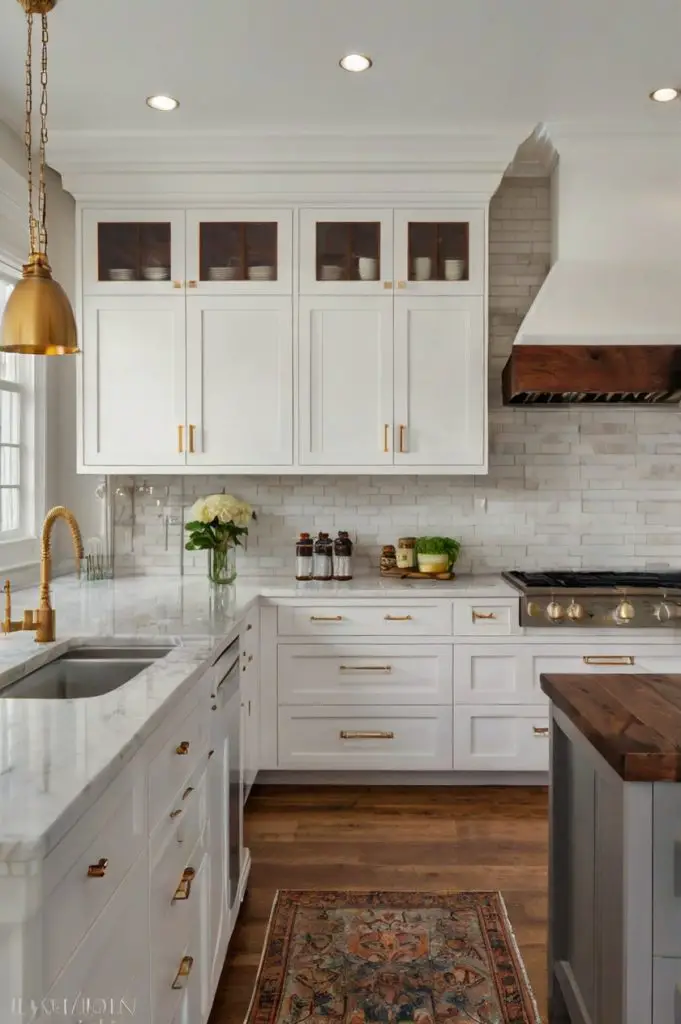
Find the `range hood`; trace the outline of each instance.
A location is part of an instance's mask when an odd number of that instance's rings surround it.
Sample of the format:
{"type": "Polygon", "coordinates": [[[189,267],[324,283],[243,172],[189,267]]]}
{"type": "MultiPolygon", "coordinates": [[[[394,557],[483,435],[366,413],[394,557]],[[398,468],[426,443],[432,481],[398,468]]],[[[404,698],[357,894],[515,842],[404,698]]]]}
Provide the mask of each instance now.
{"type": "Polygon", "coordinates": [[[681,201],[679,197],[680,148],[675,148],[672,160],[667,147],[637,147],[626,139],[627,152],[593,145],[574,146],[571,139],[559,151],[559,160],[552,182],[554,263],[520,327],[502,377],[504,401],[507,405],[561,405],[573,403],[651,405],[681,402],[681,201]]]}

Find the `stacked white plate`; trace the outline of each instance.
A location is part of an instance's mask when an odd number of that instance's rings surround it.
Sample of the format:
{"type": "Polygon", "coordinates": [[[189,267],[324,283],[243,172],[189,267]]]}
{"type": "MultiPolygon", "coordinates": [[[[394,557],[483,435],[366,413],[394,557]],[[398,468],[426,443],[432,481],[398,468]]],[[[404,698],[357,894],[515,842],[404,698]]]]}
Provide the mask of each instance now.
{"type": "Polygon", "coordinates": [[[343,271],[343,267],[336,265],[322,265],[321,270],[321,279],[324,281],[337,281],[341,279],[343,271]]]}
{"type": "Polygon", "coordinates": [[[274,267],[269,265],[262,265],[260,266],[253,266],[248,268],[248,279],[254,281],[268,281],[274,279],[274,267]]]}
{"type": "Polygon", "coordinates": [[[135,270],[132,268],[113,268],[108,271],[109,280],[119,282],[135,280],[135,270]]]}
{"type": "Polygon", "coordinates": [[[222,267],[208,267],[208,281],[226,281],[236,279],[238,268],[234,266],[226,266],[222,267]]]}
{"type": "Polygon", "coordinates": [[[152,282],[164,281],[170,278],[170,267],[142,267],[142,275],[145,280],[152,282]]]}

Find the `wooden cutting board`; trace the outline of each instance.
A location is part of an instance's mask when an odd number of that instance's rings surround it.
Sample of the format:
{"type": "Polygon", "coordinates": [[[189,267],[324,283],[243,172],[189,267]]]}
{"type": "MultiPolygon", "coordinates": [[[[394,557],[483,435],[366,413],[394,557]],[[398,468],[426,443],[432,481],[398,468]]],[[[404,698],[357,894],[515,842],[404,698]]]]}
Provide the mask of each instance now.
{"type": "Polygon", "coordinates": [[[396,567],[394,568],[380,571],[380,576],[407,579],[432,579],[436,580],[449,581],[455,578],[455,573],[451,571],[436,573],[428,572],[424,572],[414,569],[407,569],[396,567]]]}

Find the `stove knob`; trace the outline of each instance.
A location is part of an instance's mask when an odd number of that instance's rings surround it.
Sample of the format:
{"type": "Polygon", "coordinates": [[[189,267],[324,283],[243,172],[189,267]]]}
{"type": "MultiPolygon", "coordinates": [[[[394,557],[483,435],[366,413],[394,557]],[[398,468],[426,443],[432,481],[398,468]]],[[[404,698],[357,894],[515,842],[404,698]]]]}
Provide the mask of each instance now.
{"type": "Polygon", "coordinates": [[[586,617],[586,611],[582,605],[572,600],[567,609],[567,615],[570,620],[575,621],[580,621],[586,617]]]}
{"type": "Polygon", "coordinates": [[[549,619],[555,622],[562,620],[565,615],[565,611],[561,604],[551,600],[546,609],[546,613],[549,619]]]}
{"type": "Polygon", "coordinates": [[[614,612],[614,617],[617,622],[628,622],[634,619],[635,615],[635,610],[633,605],[626,599],[620,602],[614,612]]]}
{"type": "Polygon", "coordinates": [[[541,606],[537,602],[531,601],[527,603],[527,613],[532,617],[541,617],[542,613],[541,606]]]}
{"type": "Polygon", "coordinates": [[[671,605],[667,603],[661,603],[654,608],[653,615],[661,622],[666,622],[674,619],[681,618],[681,606],[675,605],[671,605]]]}

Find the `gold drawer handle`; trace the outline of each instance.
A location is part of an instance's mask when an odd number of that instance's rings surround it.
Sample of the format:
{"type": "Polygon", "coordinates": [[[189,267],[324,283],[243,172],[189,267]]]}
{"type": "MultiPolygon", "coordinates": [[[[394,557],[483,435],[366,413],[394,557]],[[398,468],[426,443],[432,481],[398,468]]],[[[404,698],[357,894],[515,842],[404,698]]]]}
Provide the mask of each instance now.
{"type": "Polygon", "coordinates": [[[355,666],[339,665],[339,672],[359,672],[364,671],[375,672],[392,673],[392,665],[359,665],[355,666]]]}
{"type": "Polygon", "coordinates": [[[182,989],[190,975],[194,962],[194,958],[190,956],[185,956],[182,960],[177,974],[172,984],[172,989],[182,989]]]}
{"type": "Polygon", "coordinates": [[[330,616],[318,616],[312,615],[310,617],[310,621],[342,621],[343,617],[342,615],[330,616]]]}
{"type": "Polygon", "coordinates": [[[176,747],[176,754],[181,756],[189,754],[190,742],[188,741],[183,741],[176,747]]]}
{"type": "Polygon", "coordinates": [[[582,658],[583,662],[590,665],[610,666],[635,665],[635,657],[630,655],[589,655],[582,658]]]}
{"type": "Polygon", "coordinates": [[[88,867],[87,876],[94,878],[101,878],[105,876],[109,863],[107,858],[101,858],[97,863],[88,867]]]}
{"type": "Polygon", "coordinates": [[[387,422],[384,426],[384,445],[383,449],[384,453],[389,453],[389,425],[387,422]]]}
{"type": "Polygon", "coordinates": [[[177,449],[179,454],[184,454],[184,425],[178,425],[178,445],[177,449]]]}
{"type": "Polygon", "coordinates": [[[384,615],[384,621],[412,621],[412,615],[397,616],[389,614],[384,615]]]}
{"type": "Polygon", "coordinates": [[[401,424],[399,428],[399,453],[406,453],[405,445],[405,441],[406,425],[401,424]]]}
{"type": "Polygon", "coordinates": [[[175,819],[176,818],[182,814],[182,809],[174,809],[169,815],[171,819],[175,819]]]}
{"type": "Polygon", "coordinates": [[[194,869],[190,867],[183,872],[182,878],[174,894],[172,902],[187,900],[191,893],[191,885],[195,878],[196,873],[194,869]]]}
{"type": "Polygon", "coordinates": [[[533,726],[533,735],[536,737],[547,737],[549,734],[549,726],[541,727],[537,726],[533,726]]]}
{"type": "Polygon", "coordinates": [[[193,424],[189,424],[189,454],[196,454],[195,448],[195,444],[196,426],[193,424]]]}
{"type": "Polygon", "coordinates": [[[339,734],[340,738],[346,740],[370,740],[374,739],[389,740],[394,739],[394,732],[390,731],[352,731],[342,730],[339,734]]]}
{"type": "Polygon", "coordinates": [[[493,620],[497,618],[497,614],[493,612],[485,613],[481,613],[476,611],[472,611],[472,617],[473,621],[480,620],[493,620]]]}

